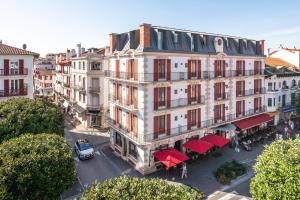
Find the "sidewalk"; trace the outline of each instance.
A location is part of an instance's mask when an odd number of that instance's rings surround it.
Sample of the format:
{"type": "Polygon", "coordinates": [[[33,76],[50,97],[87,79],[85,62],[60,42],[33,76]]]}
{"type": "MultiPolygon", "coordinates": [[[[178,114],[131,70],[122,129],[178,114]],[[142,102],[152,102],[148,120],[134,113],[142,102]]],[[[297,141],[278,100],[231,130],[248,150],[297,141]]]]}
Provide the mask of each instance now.
{"type": "MultiPolygon", "coordinates": [[[[157,177],[190,185],[197,188],[201,191],[203,191],[207,196],[217,190],[224,191],[228,190],[231,188],[252,178],[253,174],[252,167],[255,163],[256,158],[260,154],[265,145],[261,144],[258,146],[253,148],[253,151],[249,152],[242,150],[239,153],[228,147],[218,149],[223,155],[217,158],[211,157],[205,160],[198,160],[192,163],[187,165],[189,178],[183,180],[180,178],[181,170],[178,170],[171,174],[171,173],[167,174],[166,171],[160,171],[145,177],[152,178],[157,177]],[[231,185],[225,186],[219,183],[214,177],[213,172],[222,164],[226,162],[231,160],[235,160],[242,163],[246,165],[247,173],[241,177],[233,181],[231,185]]],[[[250,194],[241,194],[247,196],[250,194]]]]}

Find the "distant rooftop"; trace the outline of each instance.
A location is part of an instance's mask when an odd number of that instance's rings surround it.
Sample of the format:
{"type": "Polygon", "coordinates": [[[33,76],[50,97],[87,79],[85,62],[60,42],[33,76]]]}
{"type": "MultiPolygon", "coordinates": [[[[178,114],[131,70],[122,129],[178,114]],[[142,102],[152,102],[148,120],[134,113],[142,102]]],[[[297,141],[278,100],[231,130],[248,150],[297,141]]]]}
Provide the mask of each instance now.
{"type": "Polygon", "coordinates": [[[0,43],[0,55],[31,55],[35,57],[39,57],[39,55],[40,54],[36,53],[26,50],[18,48],[3,44],[4,43],[0,43]]]}

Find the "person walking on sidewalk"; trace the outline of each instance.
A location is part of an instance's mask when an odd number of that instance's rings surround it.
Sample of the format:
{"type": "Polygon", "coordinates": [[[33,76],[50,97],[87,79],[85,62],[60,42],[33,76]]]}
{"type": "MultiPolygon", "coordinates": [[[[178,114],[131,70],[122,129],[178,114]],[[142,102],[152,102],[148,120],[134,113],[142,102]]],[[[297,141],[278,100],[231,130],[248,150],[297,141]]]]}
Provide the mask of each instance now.
{"type": "Polygon", "coordinates": [[[187,178],[187,167],[185,161],[182,166],[182,172],[181,179],[187,178]]]}

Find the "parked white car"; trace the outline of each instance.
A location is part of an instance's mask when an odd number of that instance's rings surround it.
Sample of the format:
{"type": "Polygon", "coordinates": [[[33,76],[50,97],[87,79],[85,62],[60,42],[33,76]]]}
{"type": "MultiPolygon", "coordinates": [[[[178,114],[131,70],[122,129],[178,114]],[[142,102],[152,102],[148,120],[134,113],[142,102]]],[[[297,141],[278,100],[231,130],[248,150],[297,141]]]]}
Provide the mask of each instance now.
{"type": "Polygon", "coordinates": [[[80,160],[84,160],[92,158],[94,155],[94,149],[92,145],[88,142],[89,141],[85,139],[82,139],[78,140],[75,144],[74,149],[77,155],[80,160]]]}

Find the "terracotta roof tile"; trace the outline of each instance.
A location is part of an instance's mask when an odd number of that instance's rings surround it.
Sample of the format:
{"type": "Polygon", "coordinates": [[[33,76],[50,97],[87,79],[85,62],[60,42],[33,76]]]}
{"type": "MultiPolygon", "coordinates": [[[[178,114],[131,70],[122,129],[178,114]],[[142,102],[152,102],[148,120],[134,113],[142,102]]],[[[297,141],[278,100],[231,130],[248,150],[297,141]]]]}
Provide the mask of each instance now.
{"type": "Polygon", "coordinates": [[[36,57],[39,57],[39,55],[40,54],[36,53],[22,49],[10,46],[0,43],[0,55],[32,55],[36,57]]]}
{"type": "Polygon", "coordinates": [[[285,67],[294,67],[294,65],[279,58],[267,57],[265,60],[265,64],[272,67],[282,66],[285,67]]]}

